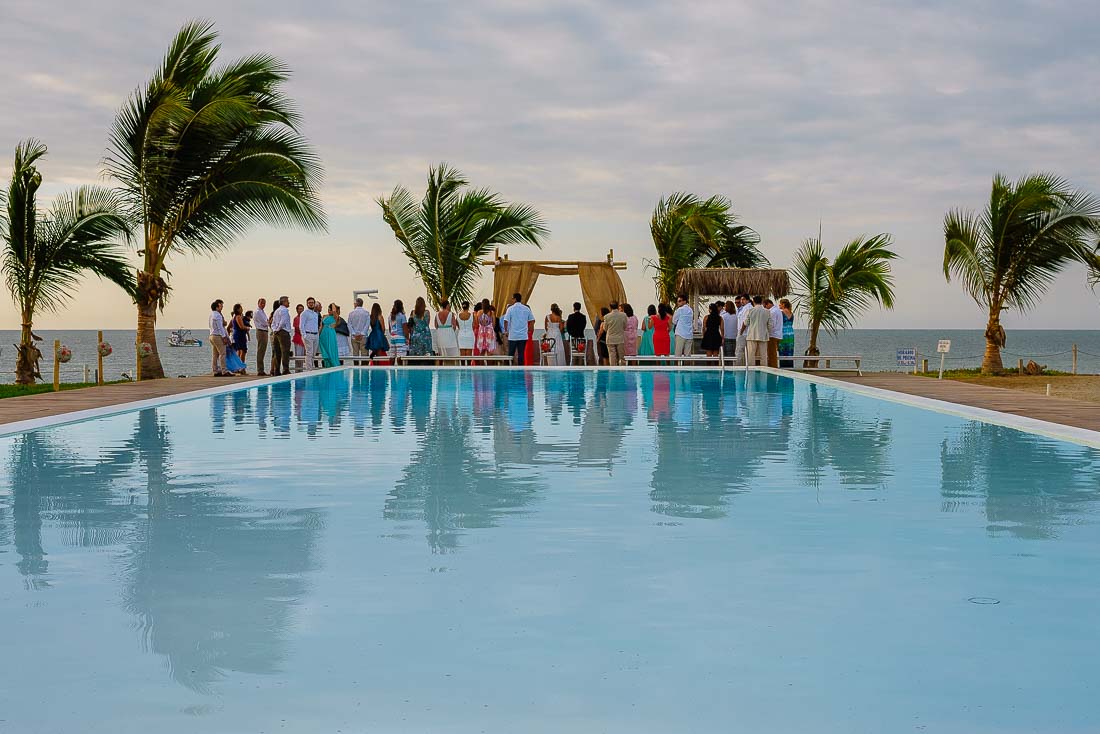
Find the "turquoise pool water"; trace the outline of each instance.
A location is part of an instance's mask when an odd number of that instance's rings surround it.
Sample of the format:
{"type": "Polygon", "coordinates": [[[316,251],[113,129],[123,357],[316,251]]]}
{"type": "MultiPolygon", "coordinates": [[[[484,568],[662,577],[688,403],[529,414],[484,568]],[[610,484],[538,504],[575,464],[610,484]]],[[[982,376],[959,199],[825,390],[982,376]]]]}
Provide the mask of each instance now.
{"type": "Polygon", "coordinates": [[[0,731],[20,732],[763,732],[1092,732],[1100,730],[1100,452],[1058,441],[765,374],[409,370],[340,372],[0,439],[0,731]]]}

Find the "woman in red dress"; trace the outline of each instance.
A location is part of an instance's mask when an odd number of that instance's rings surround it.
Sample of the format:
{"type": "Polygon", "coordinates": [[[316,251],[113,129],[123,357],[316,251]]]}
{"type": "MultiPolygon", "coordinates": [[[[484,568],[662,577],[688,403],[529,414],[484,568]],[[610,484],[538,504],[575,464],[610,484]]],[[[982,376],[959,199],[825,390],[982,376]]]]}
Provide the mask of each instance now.
{"type": "Polygon", "coordinates": [[[534,321],[528,323],[528,340],[526,344],[524,366],[537,366],[541,364],[541,357],[539,351],[539,345],[534,339],[534,321]]]}
{"type": "Polygon", "coordinates": [[[658,307],[658,315],[651,319],[653,326],[653,344],[655,356],[668,356],[671,352],[671,341],[670,337],[671,321],[670,309],[666,304],[662,303],[658,307]]]}

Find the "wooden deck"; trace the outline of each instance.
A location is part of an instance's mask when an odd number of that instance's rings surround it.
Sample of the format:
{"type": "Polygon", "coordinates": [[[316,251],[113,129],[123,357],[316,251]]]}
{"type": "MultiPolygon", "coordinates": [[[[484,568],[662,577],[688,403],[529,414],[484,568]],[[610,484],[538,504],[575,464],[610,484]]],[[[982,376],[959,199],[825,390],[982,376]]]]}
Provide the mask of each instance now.
{"type": "Polygon", "coordinates": [[[123,383],[7,398],[0,400],[0,425],[20,421],[47,417],[76,411],[99,408],[135,401],[168,396],[199,390],[255,380],[256,376],[224,377],[202,376],[183,378],[169,378],[136,383],[123,383]]]}
{"type": "Polygon", "coordinates": [[[837,376],[832,379],[878,388],[1026,417],[1100,432],[1100,404],[1035,394],[1017,390],[978,385],[949,380],[942,380],[899,373],[866,373],[862,376],[837,376]]]}

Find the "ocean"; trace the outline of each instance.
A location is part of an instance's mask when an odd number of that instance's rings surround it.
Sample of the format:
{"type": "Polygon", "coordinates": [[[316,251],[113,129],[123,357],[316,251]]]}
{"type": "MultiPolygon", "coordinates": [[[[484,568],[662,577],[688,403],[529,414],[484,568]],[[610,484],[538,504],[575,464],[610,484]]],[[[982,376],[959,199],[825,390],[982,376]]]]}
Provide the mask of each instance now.
{"type": "MultiPolygon", "coordinates": [[[[863,355],[863,369],[871,371],[897,371],[896,354],[898,349],[913,348],[923,357],[927,356],[933,369],[938,366],[937,342],[941,339],[951,339],[951,350],[946,359],[947,367],[963,368],[980,366],[984,347],[984,336],[982,330],[910,330],[855,329],[842,332],[835,338],[823,333],[820,338],[821,354],[863,355]]],[[[1002,357],[1006,366],[1015,366],[1018,359],[1031,359],[1052,369],[1070,371],[1072,363],[1072,345],[1077,344],[1079,350],[1078,373],[1100,373],[1100,330],[1013,330],[1008,333],[1008,345],[1002,357]]],[[[73,359],[61,368],[62,381],[68,382],[83,381],[86,366],[92,378],[96,365],[96,330],[42,331],[44,358],[40,367],[47,380],[52,378],[51,352],[54,339],[58,339],[72,350],[73,359]]],[[[167,343],[171,330],[157,330],[158,345],[165,371],[169,376],[195,376],[210,372],[210,353],[206,343],[207,334],[205,328],[194,328],[193,334],[204,341],[201,348],[169,347],[167,343]]],[[[135,364],[135,332],[131,330],[110,330],[103,333],[115,351],[105,362],[104,372],[107,380],[124,379],[124,373],[133,376],[135,364]]],[[[14,382],[15,348],[19,335],[17,330],[2,330],[0,337],[0,382],[14,382]]],[[[809,338],[804,329],[796,331],[796,353],[802,354],[809,338]]],[[[250,355],[249,368],[255,370],[255,358],[250,355]]]]}

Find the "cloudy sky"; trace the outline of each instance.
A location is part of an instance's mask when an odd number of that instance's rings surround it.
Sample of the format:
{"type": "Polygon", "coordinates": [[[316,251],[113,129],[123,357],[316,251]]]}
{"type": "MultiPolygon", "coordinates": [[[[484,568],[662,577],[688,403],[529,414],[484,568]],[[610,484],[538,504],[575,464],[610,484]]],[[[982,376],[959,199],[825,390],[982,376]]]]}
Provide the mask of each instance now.
{"type": "MultiPolygon", "coordinates": [[[[347,302],[354,287],[379,287],[384,299],[413,298],[420,292],[373,199],[399,184],[421,191],[428,166],[444,160],[508,198],[537,205],[553,229],[544,258],[599,259],[611,248],[630,265],[623,279],[634,304],[650,303],[654,289],[642,263],[652,252],[647,220],[658,197],[677,190],[729,196],[742,220],[762,233],[765,254],[778,266],[786,266],[799,242],[822,226],[829,250],[858,234],[892,232],[902,259],[897,265],[898,305],[893,313],[871,313],[864,327],[982,327],[983,315],[961,290],[942,277],[942,217],[950,206],[981,207],[993,174],[1049,170],[1100,193],[1098,4],[1091,2],[856,2],[848,1],[712,2],[468,0],[464,2],[258,1],[63,0],[44,12],[40,0],[1,0],[0,150],[10,151],[23,136],[41,137],[51,152],[42,167],[49,195],[66,186],[99,181],[109,125],[120,103],[153,71],[178,26],[195,16],[212,19],[221,34],[225,59],[260,50],[278,54],[296,72],[289,89],[304,115],[305,131],[326,162],[327,235],[257,229],[217,261],[181,257],[171,264],[175,292],[161,325],[202,325],[212,298],[247,302],[281,293],[347,302]]],[[[1036,328],[1096,328],[1100,310],[1080,268],[1064,274],[1041,307],[1007,323],[1036,328]]],[[[132,307],[117,291],[91,281],[80,289],[67,311],[38,320],[41,328],[126,328],[134,323],[132,307]]],[[[580,292],[575,280],[542,278],[532,301],[540,315],[552,301],[572,302],[580,292]]],[[[0,328],[17,328],[15,310],[0,304],[0,328]]],[[[10,176],[9,152],[0,162],[0,176],[10,176]]]]}

